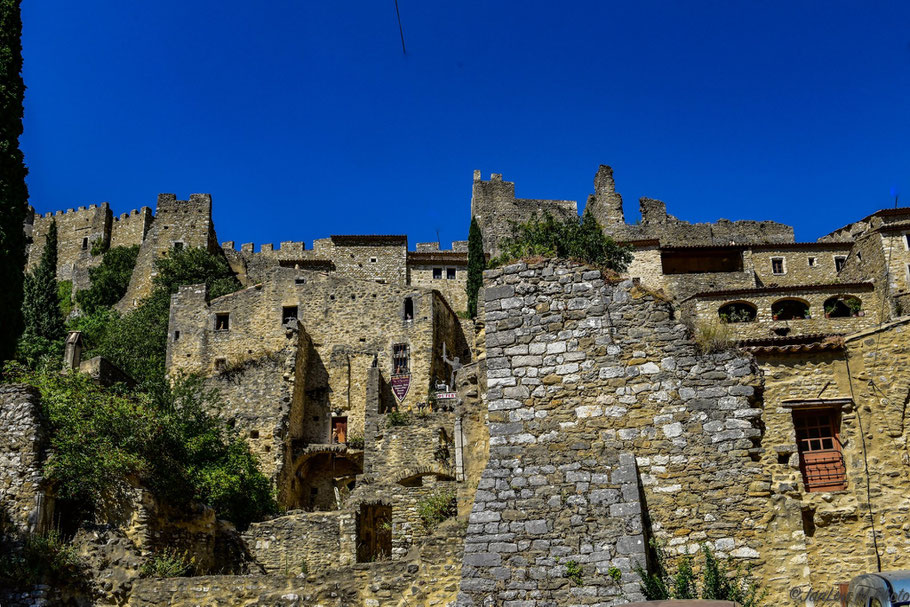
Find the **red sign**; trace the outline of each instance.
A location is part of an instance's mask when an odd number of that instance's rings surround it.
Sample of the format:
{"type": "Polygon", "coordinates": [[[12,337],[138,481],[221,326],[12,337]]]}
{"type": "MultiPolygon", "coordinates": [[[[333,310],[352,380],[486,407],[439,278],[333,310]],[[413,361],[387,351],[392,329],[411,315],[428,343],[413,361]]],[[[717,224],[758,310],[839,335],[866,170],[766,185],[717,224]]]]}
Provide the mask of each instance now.
{"type": "Polygon", "coordinates": [[[408,392],[411,378],[411,373],[405,374],[392,374],[390,380],[392,391],[399,402],[403,401],[408,392]]]}
{"type": "Polygon", "coordinates": [[[457,395],[456,394],[455,392],[437,392],[436,394],[436,398],[439,399],[455,399],[457,395]]]}

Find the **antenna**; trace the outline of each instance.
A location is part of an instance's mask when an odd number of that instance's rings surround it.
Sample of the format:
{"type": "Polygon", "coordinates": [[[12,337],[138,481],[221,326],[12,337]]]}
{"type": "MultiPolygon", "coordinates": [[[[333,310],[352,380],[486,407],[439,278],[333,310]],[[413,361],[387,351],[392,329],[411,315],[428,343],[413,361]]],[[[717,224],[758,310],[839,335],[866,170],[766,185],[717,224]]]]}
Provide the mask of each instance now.
{"type": "Polygon", "coordinates": [[[403,32],[400,15],[398,0],[395,0],[395,5],[398,21],[403,53],[406,55],[405,43],[404,41],[403,32]]]}
{"type": "Polygon", "coordinates": [[[439,231],[437,227],[436,231],[437,239],[437,243],[438,249],[441,245],[441,240],[440,242],[439,231]]]}

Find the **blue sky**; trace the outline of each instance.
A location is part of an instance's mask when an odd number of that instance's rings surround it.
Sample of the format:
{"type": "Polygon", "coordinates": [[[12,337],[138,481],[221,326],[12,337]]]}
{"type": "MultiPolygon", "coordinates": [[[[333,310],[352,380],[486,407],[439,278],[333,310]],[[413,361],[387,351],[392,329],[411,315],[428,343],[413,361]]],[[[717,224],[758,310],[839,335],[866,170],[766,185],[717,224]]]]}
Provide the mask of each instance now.
{"type": "Polygon", "coordinates": [[[153,2],[30,0],[23,3],[26,109],[23,139],[32,205],[42,212],[108,200],[116,213],[154,203],[158,192],[212,192],[219,240],[262,243],[320,238],[335,233],[407,233],[411,242],[466,238],[473,169],[502,173],[521,197],[577,199],[582,207],[599,163],[612,164],[629,220],[635,220],[641,195],[664,199],[671,213],[687,220],[772,219],[795,225],[798,240],[810,240],[893,202],[893,190],[910,206],[910,2],[543,2],[423,2],[399,0],[407,50],[402,54],[393,0],[359,2],[157,0],[153,2]]]}

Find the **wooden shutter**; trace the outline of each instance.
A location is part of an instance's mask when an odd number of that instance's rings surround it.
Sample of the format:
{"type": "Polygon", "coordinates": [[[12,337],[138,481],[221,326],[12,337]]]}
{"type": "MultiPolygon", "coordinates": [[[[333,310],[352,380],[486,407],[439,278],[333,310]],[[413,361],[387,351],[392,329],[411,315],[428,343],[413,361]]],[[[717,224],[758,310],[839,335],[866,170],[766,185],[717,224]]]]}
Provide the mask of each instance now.
{"type": "Polygon", "coordinates": [[[793,415],[800,460],[800,466],[806,488],[810,492],[837,491],[846,489],[846,471],[839,438],[838,412],[830,409],[815,409],[806,411],[794,411],[793,415]]]}

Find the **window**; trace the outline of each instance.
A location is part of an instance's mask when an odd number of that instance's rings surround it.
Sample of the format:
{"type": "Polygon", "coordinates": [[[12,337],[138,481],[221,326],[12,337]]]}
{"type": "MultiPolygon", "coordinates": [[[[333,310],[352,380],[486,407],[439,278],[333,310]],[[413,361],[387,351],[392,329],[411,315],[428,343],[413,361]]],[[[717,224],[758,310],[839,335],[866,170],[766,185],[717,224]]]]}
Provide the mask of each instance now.
{"type": "Polygon", "coordinates": [[[839,436],[839,411],[830,409],[794,410],[793,417],[801,468],[806,490],[811,492],[844,490],[846,486],[845,467],[839,436]]]}
{"type": "Polygon", "coordinates": [[[844,268],[846,261],[846,256],[835,256],[834,258],[836,271],[839,272],[844,268]]]}
{"type": "Polygon", "coordinates": [[[174,242],[172,243],[172,247],[174,251],[179,251],[183,250],[184,244],[183,242],[174,242]]]}
{"type": "Polygon", "coordinates": [[[82,243],[82,248],[83,250],[87,250],[88,248],[88,238],[83,238],[82,243]]]}
{"type": "Polygon", "coordinates": [[[410,297],[406,297],[404,301],[404,321],[412,321],[414,317],[414,310],[413,299],[410,297]]]}
{"type": "Polygon", "coordinates": [[[254,439],[258,439],[259,437],[259,431],[257,430],[251,430],[249,434],[249,438],[254,439]]]}
{"type": "Polygon", "coordinates": [[[732,302],[721,306],[718,310],[718,314],[721,321],[725,323],[731,323],[754,322],[757,315],[757,309],[754,305],[744,302],[732,302]]]}
{"type": "Polygon", "coordinates": [[[230,327],[230,317],[229,313],[217,313],[215,317],[215,331],[228,331],[230,327]]]}
{"type": "Polygon", "coordinates": [[[783,299],[777,301],[772,304],[771,309],[773,320],[794,320],[810,318],[809,304],[801,300],[793,299],[783,299]]]}
{"type": "Polygon", "coordinates": [[[906,249],[910,250],[910,233],[905,233],[907,234],[903,234],[903,238],[905,247],[906,249]]]}
{"type": "Polygon", "coordinates": [[[375,257],[370,257],[370,263],[377,263],[378,259],[375,257]]]}
{"type": "Polygon", "coordinates": [[[454,268],[447,268],[446,273],[446,277],[448,280],[452,280],[456,279],[456,269],[454,268]]]}
{"type": "Polygon", "coordinates": [[[178,341],[180,338],[180,332],[181,331],[178,330],[174,331],[173,338],[174,341],[178,341]]]}
{"type": "Polygon", "coordinates": [[[434,280],[443,278],[442,277],[442,268],[433,268],[432,271],[432,277],[434,280]]]}
{"type": "Polygon", "coordinates": [[[784,258],[780,257],[775,258],[771,258],[772,274],[779,275],[785,274],[784,258]]]}
{"type": "Polygon", "coordinates": [[[284,306],[282,309],[282,324],[285,324],[294,321],[298,319],[298,306],[284,306]]]}
{"type": "Polygon", "coordinates": [[[396,374],[404,374],[409,373],[409,346],[406,344],[393,344],[392,360],[394,372],[396,374]]]}
{"type": "Polygon", "coordinates": [[[817,259],[816,257],[809,257],[808,260],[808,266],[811,267],[816,267],[817,259]]]}

